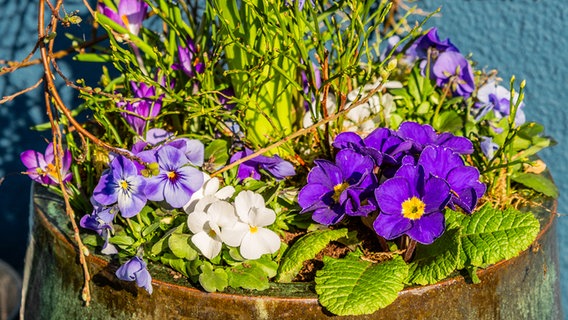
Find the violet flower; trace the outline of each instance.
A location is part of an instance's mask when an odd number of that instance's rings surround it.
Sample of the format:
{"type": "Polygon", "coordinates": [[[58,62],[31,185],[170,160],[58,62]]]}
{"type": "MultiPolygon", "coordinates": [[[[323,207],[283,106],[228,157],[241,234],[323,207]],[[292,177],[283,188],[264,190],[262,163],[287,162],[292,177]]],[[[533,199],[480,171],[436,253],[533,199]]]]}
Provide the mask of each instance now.
{"type": "Polygon", "coordinates": [[[119,253],[114,245],[109,243],[110,237],[113,230],[112,222],[119,209],[115,206],[106,207],[96,203],[95,200],[95,208],[91,214],[87,214],[82,217],[80,221],[80,226],[83,228],[93,230],[105,240],[102,248],[100,252],[107,255],[119,253]]]}
{"type": "Polygon", "coordinates": [[[477,168],[465,165],[464,161],[459,154],[452,151],[451,149],[438,146],[428,146],[422,152],[417,163],[422,166],[427,174],[444,179],[448,184],[451,190],[451,198],[449,204],[452,209],[456,205],[463,209],[466,213],[471,213],[475,208],[479,199],[482,197],[486,190],[486,185],[479,181],[480,174],[477,168]]]}
{"type": "MultiPolygon", "coordinates": [[[[479,109],[479,113],[477,117],[478,120],[484,116],[489,112],[492,111],[497,119],[510,116],[511,106],[511,93],[509,90],[492,80],[479,88],[477,94],[478,101],[474,106],[479,109]]],[[[517,110],[515,117],[515,123],[517,126],[522,125],[525,121],[525,115],[523,109],[525,103],[521,102],[517,110]]],[[[519,98],[518,93],[514,93],[512,104],[516,104],[519,98]]]]}
{"type": "Polygon", "coordinates": [[[157,162],[159,169],[158,174],[147,179],[145,193],[149,200],[156,201],[164,201],[174,208],[180,208],[190,201],[191,195],[201,187],[203,183],[203,176],[201,172],[189,165],[189,161],[183,151],[179,150],[172,146],[168,145],[164,145],[155,152],[153,162],[157,162]]]}
{"type": "Polygon", "coordinates": [[[381,212],[373,224],[374,229],[378,234],[386,239],[391,240],[406,234],[412,239],[423,244],[430,244],[445,231],[445,219],[442,211],[450,199],[450,186],[442,179],[426,174],[422,166],[404,165],[397,172],[394,177],[383,182],[375,191],[375,196],[381,212]]]}
{"type": "Polygon", "coordinates": [[[412,151],[419,154],[427,145],[438,145],[450,148],[450,149],[461,154],[469,154],[473,153],[473,145],[470,140],[464,137],[455,136],[448,132],[437,134],[433,127],[426,124],[422,125],[415,122],[409,121],[402,123],[397,131],[397,135],[402,138],[413,143],[412,151]]]}
{"type": "Polygon", "coordinates": [[[427,59],[429,52],[432,59],[436,59],[441,52],[460,52],[457,48],[449,39],[441,40],[438,35],[436,27],[432,27],[434,28],[429,29],[427,33],[417,38],[410,47],[406,50],[406,54],[410,60],[423,59],[427,59]]]}
{"type": "Polygon", "coordinates": [[[161,97],[155,99],[156,93],[155,87],[142,83],[138,85],[134,82],[130,82],[135,98],[139,98],[141,99],[133,102],[119,102],[116,104],[131,113],[122,113],[122,115],[130,126],[135,130],[138,135],[142,136],[144,133],[149,120],[157,117],[160,112],[162,103],[161,101],[161,97]]]}
{"type": "Polygon", "coordinates": [[[172,69],[177,70],[182,70],[188,77],[193,78],[196,74],[200,74],[204,72],[205,68],[205,64],[196,57],[197,53],[196,47],[194,42],[190,37],[187,40],[186,46],[178,46],[178,53],[179,63],[172,65],[172,69]]]}
{"type": "MultiPolygon", "coordinates": [[[[237,176],[241,181],[247,178],[251,178],[259,181],[261,177],[260,173],[260,169],[264,169],[271,175],[278,180],[284,179],[286,177],[295,175],[295,171],[293,165],[289,162],[284,160],[277,155],[270,157],[260,155],[242,163],[238,166],[237,176]]],[[[230,164],[238,160],[253,154],[252,150],[245,147],[244,150],[236,152],[230,159],[230,164]]]]}
{"type": "Polygon", "coordinates": [[[137,256],[136,256],[131,259],[118,268],[118,269],[115,273],[118,279],[126,281],[136,281],[137,286],[144,288],[150,295],[153,291],[152,284],[152,279],[150,274],[147,269],[147,266],[143,259],[137,256]]]}
{"type": "Polygon", "coordinates": [[[373,197],[373,190],[378,186],[378,180],[373,173],[374,161],[370,156],[364,155],[352,149],[343,149],[338,152],[335,159],[335,163],[327,160],[315,160],[315,167],[309,172],[306,185],[299,191],[298,201],[302,209],[302,213],[313,212],[312,219],[321,224],[330,225],[341,221],[345,215],[354,216],[366,216],[376,209],[373,197]]]}
{"type": "Polygon", "coordinates": [[[125,27],[133,34],[138,35],[142,23],[146,16],[146,13],[148,6],[143,0],[120,0],[117,8],[117,12],[106,6],[101,2],[98,4],[100,12],[111,19],[115,22],[125,27]]]}
{"type": "Polygon", "coordinates": [[[486,156],[488,160],[492,160],[494,156],[495,150],[496,152],[499,148],[499,144],[498,146],[495,142],[493,142],[491,137],[487,137],[483,136],[481,138],[480,146],[482,153],[486,156]]]}
{"type": "Polygon", "coordinates": [[[110,162],[110,169],[103,174],[93,192],[93,200],[103,205],[108,206],[116,203],[122,216],[126,218],[132,217],[138,214],[146,204],[147,200],[144,190],[146,182],[143,177],[139,175],[137,166],[129,159],[121,155],[119,155],[110,162]]]}
{"type": "Polygon", "coordinates": [[[466,58],[461,53],[454,51],[447,51],[440,54],[431,65],[431,70],[430,74],[431,78],[435,80],[437,86],[442,88],[449,85],[454,96],[461,96],[465,98],[469,97],[475,88],[475,85],[473,73],[471,66],[466,58]]]}
{"type": "MultiPolygon", "coordinates": [[[[26,173],[32,180],[45,185],[57,185],[59,182],[56,166],[53,143],[49,143],[44,154],[42,154],[33,150],[28,150],[21,153],[20,158],[22,162],[26,167],[27,169],[26,173]]],[[[71,154],[69,150],[65,150],[61,162],[61,169],[58,175],[63,178],[63,182],[68,182],[72,179],[72,175],[69,171],[72,160],[71,154]]]]}

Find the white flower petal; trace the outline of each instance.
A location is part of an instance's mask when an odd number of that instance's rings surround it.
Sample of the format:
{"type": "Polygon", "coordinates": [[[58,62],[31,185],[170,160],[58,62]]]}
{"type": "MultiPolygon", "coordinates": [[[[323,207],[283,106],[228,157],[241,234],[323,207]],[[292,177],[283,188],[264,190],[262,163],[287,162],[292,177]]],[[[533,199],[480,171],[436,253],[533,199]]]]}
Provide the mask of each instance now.
{"type": "Polygon", "coordinates": [[[209,220],[208,214],[202,211],[196,211],[188,215],[187,222],[188,227],[193,234],[199,233],[200,232],[204,230],[204,226],[209,220]]]}
{"type": "Polygon", "coordinates": [[[200,232],[192,236],[191,239],[192,243],[200,250],[203,255],[209,259],[211,259],[217,256],[221,250],[222,243],[218,237],[212,238],[208,233],[204,232],[200,232]]]}
{"type": "Polygon", "coordinates": [[[253,233],[247,233],[244,237],[240,248],[240,252],[243,258],[247,259],[252,260],[260,258],[264,254],[270,254],[274,253],[279,249],[281,244],[280,239],[277,234],[270,230],[265,228],[259,228],[253,233]]]}
{"type": "Polygon", "coordinates": [[[268,226],[274,223],[275,219],[276,219],[276,215],[274,211],[268,208],[261,208],[263,209],[252,210],[249,219],[249,224],[253,226],[262,227],[268,226]]]}
{"type": "Polygon", "coordinates": [[[229,203],[225,201],[218,201],[213,203],[208,207],[207,211],[210,215],[213,222],[221,227],[229,227],[233,225],[237,222],[237,218],[234,207],[229,203]]]}
{"type": "Polygon", "coordinates": [[[212,178],[207,175],[203,174],[207,177],[207,181],[204,183],[203,190],[204,195],[214,195],[218,190],[220,185],[219,181],[220,180],[216,178],[212,178]]]}
{"type": "Polygon", "coordinates": [[[235,188],[231,186],[225,186],[215,193],[215,197],[222,200],[226,200],[233,196],[234,192],[235,192],[235,188]]]}
{"type": "Polygon", "coordinates": [[[237,247],[241,245],[242,240],[245,235],[249,232],[250,228],[248,224],[240,222],[236,222],[233,226],[229,227],[222,228],[221,233],[221,238],[224,243],[228,245],[233,247],[237,247]]]}

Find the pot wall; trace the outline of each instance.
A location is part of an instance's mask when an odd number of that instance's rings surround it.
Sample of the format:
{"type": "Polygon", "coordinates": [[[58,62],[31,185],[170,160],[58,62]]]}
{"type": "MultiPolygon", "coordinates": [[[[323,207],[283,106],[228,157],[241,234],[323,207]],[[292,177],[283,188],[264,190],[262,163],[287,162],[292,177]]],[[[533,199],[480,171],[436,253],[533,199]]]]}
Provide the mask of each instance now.
{"type": "MultiPolygon", "coordinates": [[[[256,319],[322,319],[333,318],[318,303],[308,284],[279,285],[260,296],[218,293],[212,294],[185,287],[183,279],[175,279],[165,267],[150,265],[154,291],[151,296],[133,283],[120,281],[115,278],[114,273],[118,265],[107,261],[104,257],[92,254],[87,257],[92,278],[91,286],[92,300],[90,307],[84,307],[80,298],[83,276],[75,251],[61,201],[36,185],[33,200],[33,230],[26,262],[22,319],[256,319]]],[[[435,285],[405,289],[394,303],[372,315],[352,318],[362,319],[561,319],[555,233],[556,223],[554,211],[541,210],[540,220],[542,229],[536,242],[527,250],[517,257],[479,271],[480,284],[470,284],[461,276],[446,280],[435,285]]],[[[555,209],[555,204],[550,202],[550,208],[555,209]]]]}

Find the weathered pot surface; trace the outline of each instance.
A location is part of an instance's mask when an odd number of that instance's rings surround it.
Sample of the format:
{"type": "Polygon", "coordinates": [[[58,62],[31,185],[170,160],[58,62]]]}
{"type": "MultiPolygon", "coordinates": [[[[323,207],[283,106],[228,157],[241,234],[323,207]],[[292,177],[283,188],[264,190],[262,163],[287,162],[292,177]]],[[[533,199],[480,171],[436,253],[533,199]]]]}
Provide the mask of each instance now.
{"type": "MultiPolygon", "coordinates": [[[[85,307],[80,297],[83,280],[83,276],[72,240],[72,235],[65,216],[61,200],[41,187],[35,186],[33,201],[33,229],[27,257],[21,315],[23,319],[253,319],[319,319],[336,318],[320,306],[310,283],[276,284],[268,290],[261,292],[208,293],[189,287],[187,281],[182,278],[175,279],[166,267],[150,264],[154,291],[152,295],[130,283],[116,279],[114,273],[118,265],[101,256],[92,254],[87,257],[92,278],[91,288],[92,300],[90,306],[85,307]]],[[[544,208],[534,208],[541,224],[541,231],[532,246],[517,257],[477,271],[482,283],[472,284],[464,277],[459,275],[433,285],[403,289],[395,302],[371,315],[344,318],[352,319],[562,319],[560,299],[556,236],[556,202],[546,200],[544,208]]]]}

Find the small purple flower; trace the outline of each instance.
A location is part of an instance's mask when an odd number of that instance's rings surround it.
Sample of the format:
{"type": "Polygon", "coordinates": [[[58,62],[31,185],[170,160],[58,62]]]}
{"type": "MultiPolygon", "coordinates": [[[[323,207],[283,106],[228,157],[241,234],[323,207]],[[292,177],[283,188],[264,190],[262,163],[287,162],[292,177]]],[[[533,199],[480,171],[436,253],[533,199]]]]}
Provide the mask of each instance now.
{"type": "Polygon", "coordinates": [[[124,102],[122,101],[117,103],[118,106],[130,112],[128,113],[121,113],[129,125],[135,130],[138,135],[143,135],[149,120],[156,118],[160,112],[162,103],[161,102],[161,97],[155,99],[156,91],[154,87],[143,83],[137,84],[131,81],[131,85],[135,98],[139,98],[141,99],[133,102],[124,102]]]}
{"type": "Polygon", "coordinates": [[[182,151],[186,156],[191,165],[198,166],[202,166],[204,162],[204,151],[205,147],[201,141],[194,139],[183,138],[179,138],[174,140],[166,144],[176,148],[177,149],[182,151]]]}
{"type": "Polygon", "coordinates": [[[491,137],[487,137],[483,136],[481,138],[480,147],[482,152],[487,158],[489,160],[493,159],[495,151],[499,150],[499,146],[494,142],[493,142],[491,137]]]}
{"type": "Polygon", "coordinates": [[[198,170],[189,165],[189,161],[183,151],[179,150],[169,145],[165,145],[154,153],[154,162],[158,163],[159,170],[158,174],[147,179],[145,193],[149,200],[156,201],[164,201],[174,208],[180,208],[190,201],[191,195],[201,187],[203,183],[203,174],[198,170]]]}
{"type": "Polygon", "coordinates": [[[127,28],[133,34],[138,35],[142,23],[146,16],[146,13],[148,6],[144,0],[120,0],[118,5],[117,12],[106,6],[101,2],[98,4],[100,12],[117,23],[127,28]]]}
{"type": "MultiPolygon", "coordinates": [[[[490,81],[479,88],[477,94],[478,101],[474,106],[479,109],[479,113],[477,117],[478,120],[492,110],[497,119],[509,116],[511,107],[511,92],[501,85],[497,85],[495,81],[490,81]]],[[[521,102],[517,110],[515,118],[515,124],[519,126],[525,122],[525,115],[523,109],[525,103],[521,102]]],[[[519,98],[517,92],[513,97],[513,103],[516,104],[519,98]]]]}
{"type": "Polygon", "coordinates": [[[93,200],[103,205],[108,206],[116,203],[122,216],[126,218],[132,217],[138,214],[146,204],[147,199],[144,193],[145,181],[143,177],[138,172],[137,166],[129,159],[121,155],[114,158],[110,163],[110,169],[103,174],[93,192],[93,200]]]}
{"type": "Polygon", "coordinates": [[[102,237],[105,241],[101,250],[102,253],[107,255],[119,253],[114,245],[109,243],[110,237],[113,230],[112,222],[118,210],[117,206],[106,207],[96,203],[94,200],[95,204],[95,208],[93,212],[82,217],[80,221],[80,226],[83,228],[92,230],[102,237]]]}
{"type": "Polygon", "coordinates": [[[402,123],[397,131],[398,136],[413,143],[412,151],[419,154],[427,145],[438,145],[450,148],[450,149],[461,154],[469,154],[473,153],[473,145],[470,140],[464,137],[455,136],[448,132],[437,134],[433,127],[427,124],[423,125],[413,122],[409,121],[402,123]]]}
{"type": "Polygon", "coordinates": [[[424,244],[430,244],[445,231],[445,220],[443,210],[450,199],[450,189],[447,183],[442,179],[426,174],[422,166],[404,165],[397,172],[394,177],[383,182],[375,191],[375,196],[380,209],[380,214],[374,222],[373,226],[377,234],[388,240],[392,240],[405,234],[415,241],[424,244]]]}
{"type": "Polygon", "coordinates": [[[182,70],[188,77],[193,78],[196,74],[200,74],[204,72],[205,68],[205,64],[196,57],[197,53],[196,47],[194,42],[190,37],[187,40],[186,46],[178,46],[178,52],[179,64],[172,64],[172,69],[177,70],[182,70]]]}
{"type": "Polygon", "coordinates": [[[373,174],[374,162],[370,156],[364,155],[352,149],[343,149],[338,152],[334,163],[327,160],[315,160],[315,166],[308,175],[307,184],[299,191],[298,201],[304,213],[313,211],[312,218],[316,222],[327,225],[335,224],[342,220],[345,215],[354,216],[366,216],[377,208],[373,198],[373,190],[378,186],[377,177],[373,174]]]}
{"type": "MultiPolygon", "coordinates": [[[[26,174],[34,181],[46,185],[56,185],[59,183],[55,160],[53,144],[49,143],[45,150],[45,154],[42,154],[33,150],[28,150],[21,153],[20,158],[22,162],[27,168],[26,174]]],[[[63,177],[63,182],[68,182],[72,179],[72,175],[69,171],[72,160],[71,154],[69,150],[64,150],[64,154],[61,160],[61,165],[60,176],[63,177]]]]}
{"type": "Polygon", "coordinates": [[[481,198],[485,192],[487,186],[479,181],[480,173],[476,167],[466,166],[461,156],[450,149],[438,146],[428,146],[422,152],[417,163],[423,167],[426,173],[443,179],[449,184],[451,191],[451,198],[449,204],[453,209],[455,204],[462,208],[465,212],[470,213],[475,209],[479,198],[481,198]]]}
{"type": "Polygon", "coordinates": [[[431,69],[430,74],[431,78],[435,80],[437,86],[442,88],[450,84],[452,92],[456,96],[461,96],[465,98],[469,97],[475,88],[475,85],[473,73],[471,66],[466,58],[461,53],[454,51],[447,51],[440,54],[431,65],[431,69]]]}
{"type": "Polygon", "coordinates": [[[441,52],[459,52],[459,50],[453,45],[449,39],[441,40],[440,39],[437,32],[437,27],[432,27],[434,28],[429,29],[427,33],[417,38],[414,42],[406,51],[408,58],[412,60],[419,59],[427,59],[429,54],[432,59],[436,59],[441,52]]]}
{"type": "MultiPolygon", "coordinates": [[[[295,171],[293,165],[289,162],[284,160],[277,155],[270,157],[260,155],[252,159],[246,161],[240,164],[237,172],[237,176],[241,181],[247,178],[251,178],[259,181],[261,177],[260,172],[260,168],[265,170],[274,177],[279,180],[283,179],[286,177],[295,175],[295,171]]],[[[251,149],[245,148],[244,150],[236,152],[230,159],[230,164],[254,153],[251,149]]]]}
{"type": "Polygon", "coordinates": [[[118,269],[115,273],[118,279],[126,281],[136,281],[137,286],[144,288],[151,295],[153,290],[152,285],[152,279],[150,273],[148,272],[146,263],[139,257],[136,256],[131,259],[118,268],[118,269]]]}

